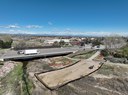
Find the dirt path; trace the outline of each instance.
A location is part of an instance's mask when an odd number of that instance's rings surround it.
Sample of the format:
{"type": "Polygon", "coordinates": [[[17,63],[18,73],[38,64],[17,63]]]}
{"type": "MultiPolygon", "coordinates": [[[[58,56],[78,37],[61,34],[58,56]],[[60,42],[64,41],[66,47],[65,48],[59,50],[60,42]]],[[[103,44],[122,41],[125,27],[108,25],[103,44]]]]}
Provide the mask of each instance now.
{"type": "Polygon", "coordinates": [[[98,51],[89,58],[86,60],[92,60],[98,56],[99,54],[100,56],[100,51],[98,51]]]}
{"type": "Polygon", "coordinates": [[[63,85],[67,83],[75,80],[85,76],[97,70],[102,64],[98,64],[101,62],[91,60],[93,59],[100,54],[100,51],[97,51],[93,56],[86,60],[82,60],[76,64],[65,68],[63,69],[53,71],[39,74],[38,76],[37,74],[38,79],[47,87],[51,89],[56,89],[58,87],[63,85]]]}

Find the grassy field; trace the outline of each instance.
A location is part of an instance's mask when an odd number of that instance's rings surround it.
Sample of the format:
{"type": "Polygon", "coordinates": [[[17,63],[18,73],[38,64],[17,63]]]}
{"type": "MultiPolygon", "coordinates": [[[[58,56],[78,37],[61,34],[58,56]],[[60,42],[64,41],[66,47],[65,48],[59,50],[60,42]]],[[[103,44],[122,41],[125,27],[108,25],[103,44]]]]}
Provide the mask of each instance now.
{"type": "Polygon", "coordinates": [[[73,56],[72,57],[72,58],[81,59],[86,59],[92,56],[96,51],[91,51],[89,52],[82,52],[73,56]]]}
{"type": "Polygon", "coordinates": [[[123,65],[121,64],[119,65],[115,63],[110,63],[112,64],[107,63],[103,65],[97,72],[99,74],[108,75],[112,75],[122,77],[126,77],[128,74],[128,65],[124,65],[123,63],[123,65]]]}
{"type": "Polygon", "coordinates": [[[125,56],[128,57],[128,45],[120,49],[119,53],[120,53],[125,56]]]}

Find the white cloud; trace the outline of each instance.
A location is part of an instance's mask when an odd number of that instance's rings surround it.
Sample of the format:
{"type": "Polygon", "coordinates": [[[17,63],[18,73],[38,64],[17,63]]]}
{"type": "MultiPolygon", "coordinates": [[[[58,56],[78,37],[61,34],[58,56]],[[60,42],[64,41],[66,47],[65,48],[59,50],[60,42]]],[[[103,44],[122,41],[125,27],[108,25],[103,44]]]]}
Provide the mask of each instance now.
{"type": "Polygon", "coordinates": [[[17,30],[18,33],[29,34],[38,34],[38,32],[34,31],[35,32],[31,31],[27,31],[21,30],[17,30]]]}
{"type": "MultiPolygon", "coordinates": [[[[20,26],[16,24],[12,25],[14,24],[9,24],[11,25],[1,26],[0,27],[1,28],[7,28],[12,29],[17,28],[21,28],[21,26],[20,26]]],[[[36,25],[28,25],[26,26],[22,26],[23,29],[24,28],[42,28],[44,26],[36,25]]]]}
{"type": "Polygon", "coordinates": [[[27,25],[26,28],[42,28],[44,26],[36,25],[27,25]]]}
{"type": "Polygon", "coordinates": [[[15,24],[13,25],[12,23],[11,25],[1,26],[0,27],[1,28],[10,28],[8,29],[15,28],[19,28],[21,27],[15,24]]]}
{"type": "Polygon", "coordinates": [[[105,36],[116,35],[114,34],[118,35],[123,36],[128,36],[128,31],[127,33],[125,32],[114,33],[112,32],[91,32],[93,31],[89,32],[84,32],[72,31],[68,32],[70,31],[56,31],[50,32],[51,31],[47,32],[43,32],[39,34],[55,35],[60,35],[64,36],[62,35],[66,36],[70,35],[71,36],[105,36]]]}
{"type": "Polygon", "coordinates": [[[70,29],[69,29],[65,29],[68,30],[68,31],[60,31],[56,29],[55,31],[41,31],[43,32],[39,31],[33,31],[23,30],[17,29],[19,30],[15,29],[9,29],[11,30],[0,31],[0,33],[15,34],[31,34],[46,35],[60,35],[64,36],[62,35],[66,36],[70,35],[71,36],[106,36],[117,35],[124,36],[128,36],[128,32],[116,32],[118,33],[112,32],[98,31],[99,32],[93,31],[86,31],[84,32],[74,31],[70,29]],[[69,31],[69,30],[70,30],[70,33],[69,31]]]}
{"type": "Polygon", "coordinates": [[[8,30],[11,32],[15,32],[15,30],[11,29],[12,30],[8,30]]]}
{"type": "Polygon", "coordinates": [[[20,28],[20,26],[16,25],[7,25],[9,26],[5,26],[5,28],[20,28]]]}
{"type": "Polygon", "coordinates": [[[11,30],[1,31],[0,32],[0,33],[11,34],[37,34],[37,32],[30,31],[22,30],[17,30],[9,29],[11,30]]]}
{"type": "Polygon", "coordinates": [[[49,21],[48,24],[49,25],[53,25],[53,23],[49,21]]]}
{"type": "Polygon", "coordinates": [[[69,32],[73,31],[69,28],[66,28],[65,31],[69,32]]]}

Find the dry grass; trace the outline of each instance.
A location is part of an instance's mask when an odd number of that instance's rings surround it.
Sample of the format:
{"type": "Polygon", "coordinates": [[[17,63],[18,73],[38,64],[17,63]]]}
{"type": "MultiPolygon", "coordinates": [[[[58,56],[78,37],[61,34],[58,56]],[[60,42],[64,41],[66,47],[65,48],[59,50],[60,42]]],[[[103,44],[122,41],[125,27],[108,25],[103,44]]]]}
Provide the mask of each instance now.
{"type": "Polygon", "coordinates": [[[123,66],[125,65],[124,64],[120,65],[122,64],[113,63],[109,64],[110,63],[108,63],[104,64],[101,68],[101,69],[98,70],[97,73],[105,75],[111,75],[120,77],[124,77],[128,76],[128,65],[123,66]]]}

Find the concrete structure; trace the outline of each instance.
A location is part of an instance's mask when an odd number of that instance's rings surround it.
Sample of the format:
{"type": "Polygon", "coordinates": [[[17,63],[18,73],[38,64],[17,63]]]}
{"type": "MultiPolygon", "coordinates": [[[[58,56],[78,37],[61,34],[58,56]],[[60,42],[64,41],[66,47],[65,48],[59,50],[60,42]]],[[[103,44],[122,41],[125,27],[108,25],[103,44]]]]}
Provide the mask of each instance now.
{"type": "Polygon", "coordinates": [[[17,54],[17,51],[11,50],[6,53],[0,57],[0,61],[12,60],[16,60],[27,59],[38,58],[52,56],[61,55],[66,54],[73,53],[79,50],[82,50],[84,48],[75,47],[71,47],[73,48],[53,48],[43,49],[39,49],[37,50],[41,53],[37,54],[31,55],[17,54]]]}

